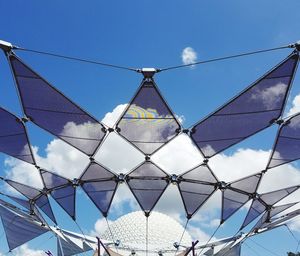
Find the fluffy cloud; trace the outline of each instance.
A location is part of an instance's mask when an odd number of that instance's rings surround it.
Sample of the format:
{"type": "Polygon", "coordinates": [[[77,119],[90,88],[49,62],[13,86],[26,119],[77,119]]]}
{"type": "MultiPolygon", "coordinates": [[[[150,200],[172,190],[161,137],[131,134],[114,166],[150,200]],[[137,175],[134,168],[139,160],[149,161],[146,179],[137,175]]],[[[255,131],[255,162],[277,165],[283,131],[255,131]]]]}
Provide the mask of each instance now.
{"type": "Polygon", "coordinates": [[[124,111],[128,104],[121,104],[114,108],[115,109],[111,112],[108,112],[102,120],[103,123],[109,127],[113,127],[116,123],[120,117],[120,116],[124,111]]]}
{"type": "Polygon", "coordinates": [[[300,94],[296,96],[295,96],[292,102],[292,106],[291,107],[287,113],[287,116],[289,116],[297,113],[300,112],[300,94]]]}
{"type": "Polygon", "coordinates": [[[16,256],[23,256],[27,255],[34,256],[44,256],[46,255],[44,251],[40,250],[36,250],[29,248],[30,247],[26,244],[23,245],[13,251],[13,255],[16,256]]]}
{"type": "Polygon", "coordinates": [[[104,233],[105,231],[108,227],[108,224],[110,225],[111,225],[112,221],[108,220],[108,223],[107,225],[107,221],[103,218],[100,219],[98,219],[94,225],[94,231],[93,229],[90,233],[90,236],[98,236],[104,233]]]}
{"type": "Polygon", "coordinates": [[[251,99],[256,100],[258,100],[258,102],[262,102],[267,108],[271,109],[277,106],[279,101],[284,97],[281,97],[285,94],[286,90],[287,84],[281,83],[279,83],[275,85],[267,88],[261,91],[259,90],[254,93],[251,95],[251,99]]]}
{"type": "Polygon", "coordinates": [[[192,64],[196,62],[197,60],[197,54],[195,50],[191,47],[187,47],[185,48],[184,48],[182,52],[181,57],[183,64],[187,65],[188,64],[192,64]]]}

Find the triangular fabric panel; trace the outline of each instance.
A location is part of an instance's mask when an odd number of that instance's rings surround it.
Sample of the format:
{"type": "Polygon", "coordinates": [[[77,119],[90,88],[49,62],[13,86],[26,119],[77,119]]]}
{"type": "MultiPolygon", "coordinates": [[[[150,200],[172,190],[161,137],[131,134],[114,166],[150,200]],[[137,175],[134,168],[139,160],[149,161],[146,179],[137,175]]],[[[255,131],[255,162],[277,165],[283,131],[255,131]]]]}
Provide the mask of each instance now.
{"type": "Polygon", "coordinates": [[[299,202],[294,202],[296,203],[291,203],[283,205],[277,206],[271,209],[270,216],[270,218],[272,218],[278,214],[293,206],[297,204],[299,202]]]}
{"type": "Polygon", "coordinates": [[[11,250],[49,231],[49,230],[24,218],[17,215],[1,206],[0,207],[0,214],[2,221],[3,226],[6,236],[9,248],[11,250]]]}
{"type": "Polygon", "coordinates": [[[57,223],[54,215],[48,198],[47,195],[42,195],[37,199],[35,200],[35,204],[52,220],[56,225],[57,223]]]}
{"type": "Polygon", "coordinates": [[[263,215],[255,225],[252,229],[252,231],[259,228],[263,228],[266,223],[270,224],[269,223],[271,222],[271,218],[276,215],[295,205],[296,203],[289,203],[291,204],[287,204],[274,207],[270,210],[269,210],[263,214],[263,215]]]}
{"type": "Polygon", "coordinates": [[[40,171],[42,178],[44,184],[46,188],[51,190],[55,188],[63,186],[68,184],[72,182],[66,178],[63,177],[57,174],[41,169],[40,171]]]}
{"type": "Polygon", "coordinates": [[[46,195],[42,195],[42,191],[39,190],[34,188],[27,185],[21,184],[21,183],[10,180],[5,179],[5,183],[6,182],[15,189],[29,199],[34,201],[34,202],[50,219],[56,224],[57,224],[47,196],[46,195]]]}
{"type": "Polygon", "coordinates": [[[83,248],[79,247],[77,244],[73,243],[70,239],[66,238],[65,240],[61,238],[58,238],[61,246],[62,251],[64,256],[69,256],[79,254],[84,252],[83,248]]]}
{"type": "Polygon", "coordinates": [[[116,178],[116,176],[115,174],[99,164],[95,162],[91,162],[79,179],[82,181],[86,182],[87,181],[91,181],[110,180],[116,178]]]}
{"type": "Polygon", "coordinates": [[[0,151],[11,156],[32,164],[35,164],[35,162],[30,146],[28,138],[25,127],[22,122],[19,118],[0,107],[0,124],[1,122],[0,131],[0,151]]]}
{"type": "Polygon", "coordinates": [[[71,185],[66,186],[61,188],[55,189],[51,192],[51,195],[55,200],[68,214],[71,218],[75,219],[75,198],[76,188],[71,185]]]}
{"type": "MultiPolygon", "coordinates": [[[[242,226],[242,228],[249,224],[249,223],[257,217],[264,211],[266,210],[266,206],[265,205],[271,206],[275,204],[292,193],[298,189],[298,186],[293,186],[295,187],[292,187],[275,191],[263,194],[259,196],[259,199],[255,199],[252,204],[249,210],[245,220],[242,226]]],[[[297,203],[293,203],[289,204],[275,207],[274,208],[270,210],[270,218],[275,215],[288,208],[292,206],[297,203]],[[274,211],[274,213],[271,212],[274,211]]]]}
{"type": "Polygon", "coordinates": [[[241,208],[242,206],[250,200],[249,195],[242,193],[229,189],[225,189],[222,193],[222,212],[221,223],[223,223],[225,221],[241,208]]]}
{"type": "Polygon", "coordinates": [[[203,164],[183,174],[178,178],[179,182],[178,186],[185,208],[186,213],[188,218],[191,218],[195,213],[209,198],[216,190],[217,179],[207,165],[203,164]]]}
{"type": "Polygon", "coordinates": [[[240,256],[241,252],[241,243],[239,243],[237,244],[232,247],[226,247],[222,249],[217,253],[216,252],[215,256],[240,256]]]}
{"type": "Polygon", "coordinates": [[[281,116],[288,92],[297,66],[298,58],[298,53],[293,53],[275,68],[266,74],[252,85],[205,119],[194,126],[192,130],[191,137],[205,157],[211,157],[233,145],[262,130],[270,126],[272,122],[281,116]]]}
{"type": "Polygon", "coordinates": [[[126,180],[129,187],[139,204],[142,209],[145,213],[150,213],[158,201],[168,185],[168,175],[162,170],[151,162],[145,162],[131,172],[126,176],[126,180]]]}
{"type": "Polygon", "coordinates": [[[233,182],[229,183],[229,187],[236,190],[243,191],[250,194],[255,193],[258,187],[258,185],[261,179],[262,175],[261,173],[253,175],[252,175],[238,180],[233,182]]]}
{"type": "Polygon", "coordinates": [[[5,201],[5,200],[0,199],[0,205],[4,206],[5,208],[10,210],[22,216],[26,217],[30,216],[30,212],[26,210],[21,209],[10,203],[5,201]]]}
{"type": "Polygon", "coordinates": [[[117,182],[112,180],[108,180],[106,181],[98,181],[86,182],[81,185],[82,188],[88,196],[102,213],[106,218],[107,215],[117,188],[117,182]]]}
{"type": "Polygon", "coordinates": [[[205,164],[202,164],[185,173],[180,176],[179,175],[179,180],[182,180],[194,182],[198,182],[206,184],[206,183],[210,184],[214,184],[218,182],[217,178],[216,177],[213,173],[211,169],[205,164]]]}
{"type": "Polygon", "coordinates": [[[266,210],[266,206],[259,201],[260,200],[254,199],[249,209],[246,217],[240,229],[242,229],[250,223],[266,210]]]}
{"type": "Polygon", "coordinates": [[[128,106],[117,124],[117,128],[119,128],[119,134],[132,143],[144,153],[149,155],[152,154],[180,132],[181,126],[161,95],[152,78],[150,81],[144,80],[141,86],[133,99],[128,106]]]}
{"type": "Polygon", "coordinates": [[[79,179],[80,180],[80,184],[82,188],[93,202],[96,206],[102,213],[105,216],[107,216],[110,207],[117,188],[117,176],[112,172],[106,169],[106,168],[95,162],[91,162],[79,179]]]}
{"type": "Polygon", "coordinates": [[[4,196],[6,196],[17,203],[22,206],[26,209],[31,213],[31,216],[36,217],[37,220],[45,224],[46,224],[46,222],[41,214],[34,204],[29,202],[29,200],[26,200],[19,198],[7,195],[4,196]],[[32,215],[33,214],[35,215],[32,215]]]}
{"type": "Polygon", "coordinates": [[[297,114],[289,119],[283,124],[279,130],[269,163],[268,164],[268,168],[272,168],[300,159],[300,114],[297,114]]]}
{"type": "Polygon", "coordinates": [[[37,189],[27,185],[19,183],[19,182],[14,181],[6,179],[5,180],[6,184],[7,183],[14,188],[23,195],[29,199],[33,199],[40,195],[41,193],[41,191],[37,189]]]}
{"type": "Polygon", "coordinates": [[[295,217],[300,215],[300,209],[296,209],[298,210],[295,210],[289,213],[284,215],[285,216],[281,216],[275,219],[272,219],[270,224],[266,226],[269,229],[275,228],[290,220],[295,217]]]}
{"type": "Polygon", "coordinates": [[[191,218],[197,211],[212,195],[216,190],[215,186],[211,185],[206,185],[199,183],[184,182],[180,182],[178,186],[185,208],[187,216],[187,218],[191,218]]]}
{"type": "Polygon", "coordinates": [[[289,188],[281,189],[279,190],[266,193],[260,195],[261,200],[262,200],[268,205],[273,205],[275,204],[289,195],[294,192],[298,189],[299,189],[299,186],[294,186],[289,188]]]}
{"type": "Polygon", "coordinates": [[[70,100],[30,68],[22,62],[19,58],[14,55],[10,55],[9,58],[17,84],[25,114],[32,122],[68,143],[88,155],[93,155],[99,145],[105,136],[105,130],[102,124],[70,100]]]}

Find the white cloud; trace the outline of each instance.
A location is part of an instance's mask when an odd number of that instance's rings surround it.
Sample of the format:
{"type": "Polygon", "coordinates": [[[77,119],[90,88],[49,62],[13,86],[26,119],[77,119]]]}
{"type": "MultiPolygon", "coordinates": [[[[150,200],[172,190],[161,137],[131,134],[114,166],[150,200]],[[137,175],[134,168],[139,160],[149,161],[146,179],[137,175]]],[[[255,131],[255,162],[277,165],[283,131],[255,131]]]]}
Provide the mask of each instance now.
{"type": "Polygon", "coordinates": [[[116,133],[110,133],[95,156],[95,159],[108,168],[117,173],[127,173],[135,167],[145,159],[144,155],[134,147],[128,142],[116,133]]]}
{"type": "Polygon", "coordinates": [[[26,244],[23,245],[13,251],[13,255],[16,256],[23,256],[27,255],[34,256],[44,256],[46,255],[44,251],[40,250],[36,250],[29,248],[30,247],[26,244]]]}
{"type": "Polygon", "coordinates": [[[202,162],[203,158],[199,151],[196,147],[192,142],[189,136],[185,134],[181,134],[168,143],[167,145],[163,147],[152,156],[151,159],[162,168],[162,169],[171,174],[180,174],[194,167],[202,162]],[[173,160],[176,159],[176,161],[173,160]]]}
{"type": "Polygon", "coordinates": [[[111,112],[108,112],[102,120],[102,124],[103,123],[109,127],[113,127],[120,117],[120,116],[128,105],[129,104],[121,104],[114,108],[115,109],[111,112]]]}
{"type": "Polygon", "coordinates": [[[209,164],[212,169],[221,181],[230,182],[264,170],[266,166],[270,155],[270,151],[258,150],[248,149],[244,149],[240,148],[231,155],[221,154],[216,155],[210,160],[209,164]]]}
{"type": "Polygon", "coordinates": [[[195,50],[191,47],[187,47],[183,49],[181,56],[183,64],[187,65],[188,64],[192,64],[196,62],[197,60],[197,54],[195,50]]]}
{"type": "Polygon", "coordinates": [[[298,95],[296,95],[293,100],[292,103],[292,105],[287,114],[287,116],[290,116],[299,112],[300,112],[300,94],[298,95]]]}
{"type": "Polygon", "coordinates": [[[261,102],[269,109],[271,109],[275,107],[282,98],[286,91],[287,84],[281,83],[279,83],[275,85],[264,89],[260,91],[260,90],[254,91],[256,92],[251,95],[251,99],[255,100],[259,100],[259,102],[261,102]]]}
{"type": "Polygon", "coordinates": [[[199,227],[194,226],[190,225],[187,229],[193,240],[199,240],[199,244],[201,245],[206,243],[209,240],[210,236],[210,235],[201,230],[199,227]]]}
{"type": "MultiPolygon", "coordinates": [[[[98,219],[94,225],[94,231],[93,229],[90,233],[90,236],[97,237],[98,235],[98,237],[102,235],[106,230],[108,227],[107,220],[106,222],[105,218],[100,218],[102,219],[98,219]]],[[[109,225],[113,224],[112,223],[112,221],[108,220],[109,225]]]]}

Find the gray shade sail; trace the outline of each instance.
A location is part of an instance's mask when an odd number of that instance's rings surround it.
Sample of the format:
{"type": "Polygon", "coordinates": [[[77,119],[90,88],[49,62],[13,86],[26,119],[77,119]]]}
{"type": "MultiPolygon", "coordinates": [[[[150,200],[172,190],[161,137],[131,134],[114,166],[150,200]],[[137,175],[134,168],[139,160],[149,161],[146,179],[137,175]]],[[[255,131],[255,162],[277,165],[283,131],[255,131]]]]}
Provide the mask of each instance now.
{"type": "Polygon", "coordinates": [[[3,226],[7,240],[10,251],[11,250],[49,231],[48,229],[31,220],[29,217],[27,218],[18,215],[2,206],[0,206],[0,214],[2,221],[3,226]]]}
{"type": "Polygon", "coordinates": [[[221,224],[225,221],[241,208],[242,206],[250,200],[252,194],[256,192],[262,176],[262,173],[251,175],[247,177],[228,183],[225,188],[222,192],[222,211],[221,224]]]}
{"type": "Polygon", "coordinates": [[[272,168],[294,161],[300,159],[300,114],[296,114],[284,122],[282,126],[281,126],[277,135],[276,142],[273,148],[271,156],[267,167],[272,168]]]}
{"type": "Polygon", "coordinates": [[[151,155],[179,133],[181,129],[180,123],[179,123],[174,115],[161,95],[152,78],[151,80],[144,79],[141,86],[121,117],[117,124],[117,132],[129,141],[145,154],[151,155]]]}
{"type": "Polygon", "coordinates": [[[19,118],[6,110],[0,107],[0,151],[6,154],[16,158],[22,160],[31,164],[35,164],[35,162],[29,142],[25,126],[19,118]]]}
{"type": "Polygon", "coordinates": [[[166,173],[153,163],[149,161],[146,161],[132,171],[126,176],[126,180],[129,187],[141,208],[147,216],[149,214],[156,204],[164,192],[167,187],[169,183],[169,177],[167,173],[166,173]]]}
{"type": "Polygon", "coordinates": [[[262,194],[253,199],[253,201],[249,209],[246,217],[241,227],[241,229],[242,229],[250,223],[267,209],[297,190],[298,188],[299,190],[299,186],[293,186],[291,187],[282,189],[262,194]]]}
{"type": "Polygon", "coordinates": [[[25,114],[32,122],[71,145],[88,155],[93,155],[105,136],[105,129],[103,125],[93,117],[86,112],[51,85],[43,78],[21,61],[18,57],[13,54],[9,55],[9,59],[17,85],[25,114]]]}
{"type": "Polygon", "coordinates": [[[216,111],[198,123],[192,128],[191,137],[205,157],[209,158],[235,144],[270,126],[276,120],[281,116],[296,68],[298,61],[298,53],[293,53],[277,66],[266,74],[253,84],[216,111]]]}
{"type": "Polygon", "coordinates": [[[18,182],[6,179],[4,181],[14,188],[23,195],[34,202],[52,221],[56,224],[57,224],[56,220],[54,215],[49,201],[47,195],[43,193],[43,191],[37,189],[27,185],[22,184],[18,182]]]}
{"type": "Polygon", "coordinates": [[[217,187],[218,180],[217,179],[209,167],[205,163],[198,166],[179,176],[178,181],[178,186],[185,209],[187,216],[187,218],[191,218],[210,197],[216,191],[217,187]]]}
{"type": "Polygon", "coordinates": [[[105,217],[107,216],[109,210],[118,185],[118,178],[116,174],[115,174],[98,163],[94,162],[91,162],[79,179],[80,180],[80,184],[82,188],[88,196],[105,217]]]}

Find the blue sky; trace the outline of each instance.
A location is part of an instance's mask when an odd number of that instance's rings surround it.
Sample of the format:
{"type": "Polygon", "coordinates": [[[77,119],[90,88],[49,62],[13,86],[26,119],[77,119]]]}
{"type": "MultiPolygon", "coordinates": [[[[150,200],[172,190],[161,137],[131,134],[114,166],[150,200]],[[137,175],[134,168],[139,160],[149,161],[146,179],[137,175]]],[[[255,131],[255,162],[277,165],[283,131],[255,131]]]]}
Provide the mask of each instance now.
{"type": "MultiPolygon", "coordinates": [[[[95,60],[130,67],[154,67],[159,68],[182,64],[182,51],[187,47],[192,47],[197,54],[198,60],[202,60],[255,50],[272,48],[295,42],[300,39],[299,25],[300,21],[299,10],[300,4],[299,0],[281,1],[277,0],[251,1],[181,1],[177,0],[153,1],[140,0],[124,1],[20,1],[9,2],[0,1],[0,20],[1,28],[0,38],[22,47],[95,60]]],[[[292,50],[279,51],[170,71],[157,74],[155,79],[162,93],[175,113],[184,119],[183,126],[189,127],[224,103],[288,55],[292,50]]],[[[119,105],[128,103],[141,81],[142,76],[131,72],[65,60],[24,52],[17,52],[21,58],[54,85],[100,120],[119,105]]],[[[252,168],[259,168],[251,172],[259,171],[263,167],[268,151],[272,146],[277,129],[271,128],[227,151],[212,164],[220,174],[226,176],[234,166],[230,165],[233,159],[257,159],[252,168]],[[223,171],[220,163],[225,164],[223,171]]],[[[3,54],[0,55],[0,105],[21,116],[21,109],[7,62],[3,54]]],[[[28,128],[32,144],[39,148],[40,161],[51,168],[55,168],[50,162],[49,154],[53,153],[53,157],[61,155],[63,146],[54,140],[52,136],[30,124],[28,128]]],[[[284,228],[256,238],[258,242],[265,244],[268,248],[282,255],[289,250],[294,250],[297,244],[284,228]]],[[[83,193],[79,193],[78,214],[78,221],[87,233],[94,229],[95,222],[100,218],[100,214],[86,198],[83,193]],[[89,206],[91,210],[88,222],[84,209],[89,206]]],[[[47,241],[44,248],[41,244],[51,235],[46,235],[30,244],[31,248],[40,249],[55,248],[54,238],[47,241]]],[[[124,204],[116,202],[111,217],[113,219],[131,209],[128,205],[133,202],[128,199],[124,204]]],[[[298,73],[295,79],[287,106],[287,110],[294,106],[292,101],[300,92],[300,78],[298,73]]],[[[13,172],[13,167],[19,169],[24,167],[17,164],[5,165],[4,160],[8,158],[2,154],[0,176],[13,172]]],[[[231,227],[238,222],[238,218],[229,221],[216,237],[236,233],[231,227]]],[[[64,217],[61,226],[75,230],[77,226],[55,205],[55,210],[64,217]]],[[[260,252],[260,256],[268,254],[264,251],[249,241],[249,246],[260,252]]],[[[210,234],[214,231],[213,227],[207,228],[199,223],[199,228],[210,234]]],[[[253,255],[253,251],[244,246],[242,256],[253,255]]],[[[1,239],[0,252],[7,252],[7,247],[5,241],[1,239]]],[[[66,163],[58,161],[59,169],[66,168],[66,163]]],[[[299,224],[295,229],[295,233],[300,239],[300,228],[299,224]]],[[[59,170],[63,173],[73,170],[59,170]]],[[[238,170],[241,175],[247,171],[238,170]]],[[[218,214],[217,209],[214,213],[216,219],[218,214]]],[[[195,220],[193,227],[198,225],[195,220]]]]}

